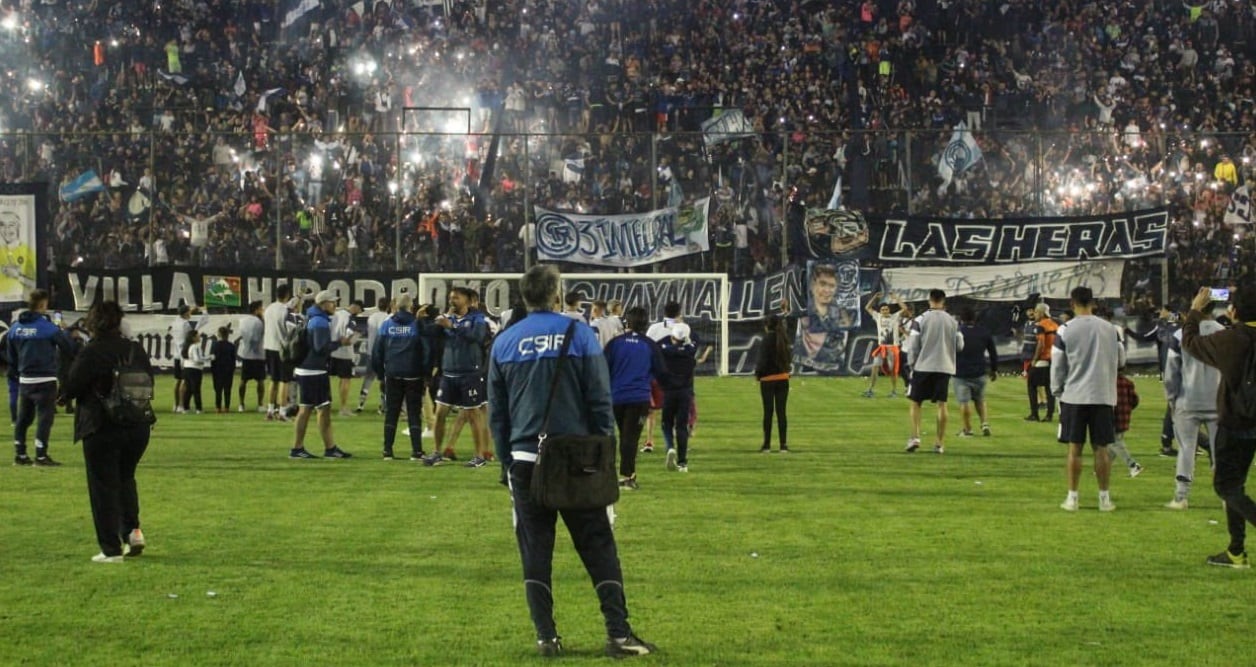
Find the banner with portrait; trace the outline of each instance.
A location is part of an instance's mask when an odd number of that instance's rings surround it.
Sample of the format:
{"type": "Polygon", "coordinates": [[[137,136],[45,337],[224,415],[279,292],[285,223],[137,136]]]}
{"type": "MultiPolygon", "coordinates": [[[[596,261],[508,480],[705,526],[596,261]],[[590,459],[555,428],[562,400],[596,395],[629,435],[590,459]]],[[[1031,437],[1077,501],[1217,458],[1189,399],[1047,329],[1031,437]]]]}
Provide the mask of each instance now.
{"type": "Polygon", "coordinates": [[[861,268],[857,261],[846,260],[833,263],[808,262],[807,271],[807,286],[806,309],[798,320],[794,348],[794,362],[802,367],[824,372],[838,372],[846,362],[848,338],[862,327],[862,314],[861,293],[866,291],[861,283],[861,268]]]}
{"type": "Polygon", "coordinates": [[[559,261],[605,267],[637,267],[709,250],[708,220],[709,198],[703,198],[690,206],[670,207],[639,214],[601,216],[559,212],[537,207],[535,211],[537,253],[541,261],[559,261]]]}
{"type": "Polygon", "coordinates": [[[16,305],[27,300],[30,291],[44,284],[43,268],[46,264],[40,242],[43,213],[46,209],[46,187],[39,184],[0,184],[0,304],[16,305]]]}

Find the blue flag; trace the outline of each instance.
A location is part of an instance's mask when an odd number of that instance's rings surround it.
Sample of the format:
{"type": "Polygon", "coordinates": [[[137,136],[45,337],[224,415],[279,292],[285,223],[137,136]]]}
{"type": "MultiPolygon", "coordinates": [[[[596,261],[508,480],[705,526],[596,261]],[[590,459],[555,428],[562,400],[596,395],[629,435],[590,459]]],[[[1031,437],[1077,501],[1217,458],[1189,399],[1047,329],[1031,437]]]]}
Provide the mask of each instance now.
{"type": "Polygon", "coordinates": [[[61,187],[59,193],[61,201],[72,202],[91,194],[105,190],[105,186],[95,171],[89,169],[67,184],[61,187]]]}

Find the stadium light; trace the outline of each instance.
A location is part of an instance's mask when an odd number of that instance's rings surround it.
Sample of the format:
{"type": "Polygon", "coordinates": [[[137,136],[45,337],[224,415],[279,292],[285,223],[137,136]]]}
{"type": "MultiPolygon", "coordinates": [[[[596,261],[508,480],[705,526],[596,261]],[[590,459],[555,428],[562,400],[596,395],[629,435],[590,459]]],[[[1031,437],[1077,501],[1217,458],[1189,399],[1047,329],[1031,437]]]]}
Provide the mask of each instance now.
{"type": "Polygon", "coordinates": [[[33,77],[28,80],[27,85],[29,90],[32,92],[38,92],[44,89],[44,83],[33,77]]]}
{"type": "Polygon", "coordinates": [[[12,31],[16,30],[18,26],[18,22],[16,13],[9,13],[0,22],[0,26],[7,30],[12,31]]]}

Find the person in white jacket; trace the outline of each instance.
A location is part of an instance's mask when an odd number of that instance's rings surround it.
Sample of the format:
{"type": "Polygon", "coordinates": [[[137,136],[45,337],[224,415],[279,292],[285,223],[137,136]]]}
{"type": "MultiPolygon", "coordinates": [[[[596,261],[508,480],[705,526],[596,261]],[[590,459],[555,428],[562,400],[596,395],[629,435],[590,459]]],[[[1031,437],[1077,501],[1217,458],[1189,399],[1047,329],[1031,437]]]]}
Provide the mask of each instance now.
{"type": "MultiPolygon", "coordinates": [[[[1188,498],[1193,479],[1199,430],[1202,425],[1206,431],[1210,463],[1215,445],[1218,425],[1217,398],[1221,377],[1220,370],[1204,363],[1182,348],[1182,331],[1178,330],[1169,343],[1164,375],[1164,386],[1166,397],[1173,411],[1175,436],[1179,444],[1175,478],[1176,485],[1174,498],[1165,505],[1168,509],[1185,510],[1189,504],[1188,498]]],[[[1200,336],[1207,336],[1223,330],[1222,326],[1213,319],[1211,313],[1204,313],[1205,318],[1200,324],[1200,336]]]]}
{"type": "Polygon", "coordinates": [[[189,412],[194,405],[196,414],[201,414],[203,409],[202,398],[202,382],[205,369],[209,366],[212,356],[205,351],[201,343],[201,336],[198,331],[193,330],[188,333],[183,346],[183,354],[185,382],[184,401],[182,407],[184,413],[189,412]]]}

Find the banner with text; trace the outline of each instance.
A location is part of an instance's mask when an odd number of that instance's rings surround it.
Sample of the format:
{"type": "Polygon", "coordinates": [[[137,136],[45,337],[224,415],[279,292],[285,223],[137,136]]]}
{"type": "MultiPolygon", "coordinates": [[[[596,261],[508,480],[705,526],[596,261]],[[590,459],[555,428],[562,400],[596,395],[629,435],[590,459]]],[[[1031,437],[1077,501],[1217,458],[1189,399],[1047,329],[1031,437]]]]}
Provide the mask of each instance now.
{"type": "Polygon", "coordinates": [[[639,214],[604,216],[563,213],[535,207],[537,252],[540,259],[610,267],[636,267],[709,250],[708,225],[709,197],[696,201],[692,207],[666,208],[639,214]]]}
{"type": "Polygon", "coordinates": [[[1056,262],[1034,262],[1012,265],[958,265],[883,269],[881,273],[884,292],[894,294],[904,301],[925,301],[931,289],[939,288],[945,291],[948,297],[966,297],[986,301],[1025,301],[1035,294],[1052,299],[1068,299],[1072,289],[1079,286],[1091,287],[1096,298],[1121,298],[1121,278],[1126,260],[1112,259],[1076,263],[1056,262]]]}

